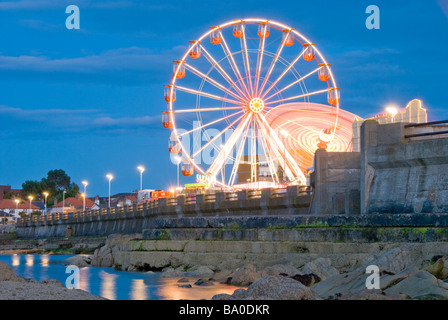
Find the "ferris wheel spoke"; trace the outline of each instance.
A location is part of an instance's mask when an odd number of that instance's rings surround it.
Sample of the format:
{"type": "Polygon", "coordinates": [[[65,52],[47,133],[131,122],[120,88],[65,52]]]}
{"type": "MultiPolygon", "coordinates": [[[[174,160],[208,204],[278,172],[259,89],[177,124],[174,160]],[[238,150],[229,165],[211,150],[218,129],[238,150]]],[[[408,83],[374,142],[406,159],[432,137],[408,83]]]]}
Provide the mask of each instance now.
{"type": "Polygon", "coordinates": [[[203,46],[200,46],[203,53],[206,58],[209,62],[221,75],[231,86],[231,87],[243,97],[247,99],[249,99],[249,98],[236,83],[232,79],[213,57],[203,46]]]}
{"type": "Polygon", "coordinates": [[[332,88],[328,88],[328,89],[321,90],[296,96],[291,97],[278,100],[269,102],[265,102],[265,106],[266,105],[283,102],[286,101],[293,100],[309,96],[324,93],[329,91],[333,89],[332,88]]]}
{"type": "Polygon", "coordinates": [[[230,118],[243,112],[245,111],[244,110],[234,113],[231,114],[225,117],[223,117],[205,124],[194,128],[195,129],[190,130],[179,135],[179,136],[183,136],[191,133],[204,128],[222,121],[230,118]]]}
{"type": "Polygon", "coordinates": [[[192,155],[191,158],[194,158],[207,147],[223,134],[224,134],[226,130],[230,129],[232,126],[242,118],[244,117],[244,114],[243,114],[235,120],[224,129],[211,139],[192,155]]]}
{"type": "Polygon", "coordinates": [[[257,59],[257,64],[255,76],[255,83],[254,87],[256,96],[258,96],[259,82],[261,72],[261,68],[264,52],[266,37],[262,37],[260,42],[257,59]]]}
{"type": "MultiPolygon", "coordinates": [[[[265,137],[260,135],[258,139],[260,143],[265,154],[266,160],[267,163],[271,174],[271,176],[275,183],[279,183],[279,179],[271,156],[267,146],[266,143],[265,137]]],[[[262,131],[264,131],[263,127],[260,123],[259,124],[260,120],[257,116],[257,122],[262,131]]]]}
{"type": "Polygon", "coordinates": [[[271,60],[271,64],[265,77],[260,88],[259,92],[262,93],[264,88],[267,83],[272,72],[275,66],[277,61],[279,58],[282,51],[284,47],[284,42],[282,41],[272,61],[271,60]]]}
{"type": "Polygon", "coordinates": [[[248,133],[248,129],[243,132],[243,135],[237,151],[234,164],[232,168],[231,174],[229,180],[229,184],[232,185],[236,182],[235,181],[238,170],[239,165],[241,161],[242,156],[246,142],[248,133]]]}
{"type": "Polygon", "coordinates": [[[182,109],[181,109],[170,111],[170,113],[175,113],[175,114],[179,113],[183,113],[202,112],[216,111],[235,110],[240,110],[243,108],[240,106],[231,106],[229,107],[220,107],[202,108],[182,109]]]}
{"type": "Polygon", "coordinates": [[[176,85],[175,87],[176,89],[184,92],[202,96],[213,99],[222,101],[227,102],[238,105],[242,105],[244,104],[243,102],[230,99],[207,93],[200,91],[179,86],[176,85]]]}
{"type": "MultiPolygon", "coordinates": [[[[264,101],[268,101],[268,100],[291,87],[296,84],[302,81],[311,75],[319,71],[322,67],[319,67],[305,75],[286,86],[273,94],[264,100],[264,101]]],[[[266,91],[265,95],[267,93],[266,91]]]]}
{"type": "MultiPolygon", "coordinates": [[[[290,181],[294,181],[297,177],[305,181],[306,181],[305,177],[296,163],[294,159],[289,152],[285,147],[283,143],[276,133],[270,126],[263,114],[259,114],[260,118],[261,118],[265,128],[268,130],[273,139],[272,142],[274,142],[276,146],[274,149],[275,153],[281,153],[286,160],[285,163],[286,165],[281,166],[284,167],[285,173],[290,181]]],[[[281,159],[278,156],[277,159],[281,159]]]]}
{"type": "Polygon", "coordinates": [[[242,77],[238,67],[235,61],[232,53],[231,53],[226,41],[222,33],[223,32],[220,32],[221,38],[222,40],[221,45],[226,56],[231,66],[231,67],[235,74],[238,80],[241,84],[246,93],[246,95],[250,97],[250,93],[242,77]]]}
{"type": "Polygon", "coordinates": [[[306,51],[306,48],[302,50],[302,51],[287,67],[282,73],[270,86],[264,93],[263,92],[260,98],[262,99],[272,90],[275,86],[285,75],[297,62],[303,55],[306,51]]]}
{"type": "Polygon", "coordinates": [[[225,92],[240,101],[244,100],[241,97],[225,87],[221,84],[209,76],[203,73],[190,65],[186,63],[184,64],[186,68],[186,69],[190,70],[192,73],[201,78],[205,80],[217,88],[225,92]]]}
{"type": "Polygon", "coordinates": [[[249,89],[251,96],[253,96],[253,89],[250,69],[250,65],[246,37],[246,29],[244,25],[242,27],[243,35],[242,40],[243,46],[242,44],[243,50],[243,61],[245,65],[246,79],[247,77],[249,89]]]}
{"type": "MultiPolygon", "coordinates": [[[[235,130],[229,138],[222,149],[220,151],[218,155],[207,171],[211,176],[216,176],[220,170],[224,163],[225,159],[225,155],[228,155],[233,148],[239,138],[244,131],[251,118],[251,113],[245,115],[246,117],[240,122],[235,130]]],[[[221,134],[224,132],[222,130],[221,134]]]]}

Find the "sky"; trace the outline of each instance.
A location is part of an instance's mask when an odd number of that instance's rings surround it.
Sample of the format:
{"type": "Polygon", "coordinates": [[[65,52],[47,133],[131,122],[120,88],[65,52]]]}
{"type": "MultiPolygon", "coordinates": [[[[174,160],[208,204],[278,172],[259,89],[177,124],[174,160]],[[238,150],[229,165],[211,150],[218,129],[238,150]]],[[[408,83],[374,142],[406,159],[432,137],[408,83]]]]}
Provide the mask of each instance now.
{"type": "MultiPolygon", "coordinates": [[[[131,192],[139,188],[140,176],[137,166],[144,165],[143,188],[165,189],[176,183],[176,166],[171,163],[167,147],[168,132],[161,125],[161,115],[166,106],[163,96],[163,85],[169,83],[173,68],[172,61],[180,58],[188,47],[188,41],[198,38],[212,26],[236,19],[258,17],[279,21],[299,31],[319,45],[319,49],[329,63],[341,89],[341,107],[364,118],[380,113],[390,103],[403,107],[414,98],[421,99],[431,121],[448,119],[448,106],[445,98],[448,48],[448,0],[386,0],[322,1],[212,0],[183,1],[95,0],[19,0],[0,2],[0,184],[20,188],[25,180],[41,180],[51,169],[63,169],[80,187],[82,179],[89,181],[87,196],[108,196],[107,173],[113,173],[112,193],[131,192]],[[373,4],[380,8],[380,29],[366,29],[366,7],[373,4]],[[77,5],[80,11],[80,30],[67,29],[65,23],[68,15],[65,10],[68,5],[77,5]]],[[[181,177],[181,182],[186,183],[193,180],[181,177]]]]}

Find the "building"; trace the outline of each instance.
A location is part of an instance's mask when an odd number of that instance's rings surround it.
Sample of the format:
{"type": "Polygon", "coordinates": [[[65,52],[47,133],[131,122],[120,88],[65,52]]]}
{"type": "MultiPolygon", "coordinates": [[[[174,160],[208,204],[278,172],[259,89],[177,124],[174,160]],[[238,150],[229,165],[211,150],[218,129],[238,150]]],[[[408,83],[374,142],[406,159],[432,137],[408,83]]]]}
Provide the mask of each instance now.
{"type": "MultiPolygon", "coordinates": [[[[84,205],[84,199],[80,196],[76,196],[78,197],[70,197],[65,199],[65,200],[58,203],[51,209],[51,213],[63,213],[72,212],[83,211],[84,205]]],[[[85,201],[85,206],[86,210],[95,210],[95,203],[92,199],[86,198],[85,201]]]]}
{"type": "Polygon", "coordinates": [[[388,112],[376,115],[372,118],[360,120],[358,117],[355,117],[352,127],[353,129],[353,152],[360,152],[360,129],[362,124],[367,120],[376,120],[380,124],[395,123],[399,122],[414,123],[427,123],[427,111],[422,106],[422,101],[418,99],[414,99],[408,103],[406,107],[399,110],[392,109],[388,112]]]}
{"type": "Polygon", "coordinates": [[[0,185],[0,200],[4,199],[4,198],[8,193],[12,192],[16,194],[17,196],[21,197],[22,195],[22,190],[18,189],[11,189],[11,186],[7,185],[0,185]]]}
{"type": "Polygon", "coordinates": [[[19,213],[23,212],[28,215],[29,215],[35,211],[39,211],[41,209],[40,208],[32,203],[31,204],[31,210],[30,207],[30,202],[25,200],[20,199],[16,199],[19,201],[17,203],[15,200],[9,199],[1,199],[0,202],[0,210],[8,213],[12,215],[11,220],[12,218],[15,222],[20,217],[19,213]]]}

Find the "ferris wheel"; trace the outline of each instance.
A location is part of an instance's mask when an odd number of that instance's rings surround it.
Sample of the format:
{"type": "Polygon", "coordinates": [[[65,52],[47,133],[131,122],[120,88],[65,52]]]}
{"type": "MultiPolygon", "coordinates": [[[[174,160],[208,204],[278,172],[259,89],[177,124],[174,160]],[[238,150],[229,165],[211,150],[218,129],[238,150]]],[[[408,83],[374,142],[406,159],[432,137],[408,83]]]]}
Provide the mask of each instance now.
{"type": "Polygon", "coordinates": [[[289,103],[320,103],[330,107],[331,113],[322,128],[324,145],[330,145],[337,129],[340,93],[330,67],[314,43],[292,28],[274,21],[259,19],[243,19],[232,21],[213,27],[196,40],[189,41],[189,47],[179,60],[174,61],[173,72],[170,83],[165,86],[164,97],[168,107],[163,113],[163,127],[170,129],[168,148],[170,153],[181,155],[183,176],[192,176],[195,170],[199,175],[208,178],[220,187],[232,188],[245,173],[247,182],[270,181],[275,184],[306,184],[306,179],[303,171],[289,146],[301,147],[287,141],[297,139],[290,132],[291,120],[284,118],[285,130],[276,118],[275,129],[270,123],[269,116],[276,108],[289,103]]]}

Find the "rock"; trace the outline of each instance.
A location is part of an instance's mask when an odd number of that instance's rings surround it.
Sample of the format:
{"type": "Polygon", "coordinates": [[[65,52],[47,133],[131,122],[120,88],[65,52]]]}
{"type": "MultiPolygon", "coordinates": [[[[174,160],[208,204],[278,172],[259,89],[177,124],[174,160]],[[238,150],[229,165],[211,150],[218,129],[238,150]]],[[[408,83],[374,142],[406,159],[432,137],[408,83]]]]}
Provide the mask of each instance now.
{"type": "Polygon", "coordinates": [[[218,281],[216,282],[222,283],[229,284],[231,280],[231,277],[233,273],[233,271],[227,270],[221,270],[223,271],[216,272],[213,277],[213,280],[218,281]]]}
{"type": "Polygon", "coordinates": [[[190,279],[183,277],[185,278],[181,278],[176,282],[183,283],[187,282],[188,284],[189,280],[190,279]]]}
{"type": "Polygon", "coordinates": [[[214,272],[210,267],[206,266],[196,266],[185,272],[185,276],[190,277],[204,277],[209,278],[213,277],[214,273],[214,272]]]}
{"type": "Polygon", "coordinates": [[[3,262],[0,262],[0,281],[20,281],[13,269],[7,265],[3,262]]]}
{"type": "Polygon", "coordinates": [[[401,281],[397,284],[385,290],[386,293],[397,294],[405,294],[413,299],[418,297],[422,298],[423,297],[432,295],[441,298],[448,299],[448,284],[438,279],[433,275],[426,271],[419,271],[413,275],[401,281]]]}
{"type": "Polygon", "coordinates": [[[96,249],[91,259],[91,264],[92,266],[103,267],[112,267],[114,263],[114,259],[112,253],[112,251],[109,244],[105,244],[105,245],[98,249],[96,249]]]}
{"type": "Polygon", "coordinates": [[[234,297],[237,299],[241,299],[241,300],[246,298],[247,296],[247,290],[243,289],[236,289],[232,295],[234,297]]]}
{"type": "Polygon", "coordinates": [[[211,299],[212,300],[238,300],[237,298],[231,295],[227,294],[216,294],[218,295],[214,295],[211,299]]]}
{"type": "Polygon", "coordinates": [[[373,258],[366,259],[364,262],[364,269],[369,265],[375,265],[379,267],[381,271],[385,271],[396,274],[408,267],[416,265],[421,263],[418,258],[418,257],[422,256],[410,245],[405,245],[401,246],[398,246],[392,249],[374,256],[373,258]]]}
{"type": "Polygon", "coordinates": [[[52,278],[45,280],[43,280],[37,283],[44,284],[65,288],[65,286],[59,281],[55,279],[50,279],[52,278]]]}
{"type": "Polygon", "coordinates": [[[328,258],[319,258],[305,264],[301,270],[302,274],[312,274],[316,275],[322,280],[324,280],[334,275],[339,274],[339,271],[331,265],[331,260],[328,258]]]}
{"type": "Polygon", "coordinates": [[[432,263],[430,263],[423,269],[426,271],[427,271],[433,275],[437,278],[438,278],[442,271],[444,267],[444,262],[440,257],[436,262],[432,263]]]}
{"type": "Polygon", "coordinates": [[[179,268],[175,269],[171,267],[170,267],[163,269],[161,275],[162,278],[182,277],[184,277],[184,271],[179,268]]]}
{"type": "Polygon", "coordinates": [[[73,256],[73,257],[67,258],[65,261],[66,263],[70,265],[74,265],[80,267],[85,267],[89,266],[91,261],[89,256],[73,256]]]}
{"type": "Polygon", "coordinates": [[[291,277],[293,279],[297,281],[308,287],[310,287],[317,283],[321,281],[320,277],[312,273],[310,274],[306,274],[302,275],[298,274],[291,277]]]}
{"type": "Polygon", "coordinates": [[[274,276],[280,275],[291,276],[295,275],[300,273],[298,269],[292,266],[288,265],[277,264],[272,266],[267,267],[262,271],[260,273],[261,277],[274,276]]]}
{"type": "Polygon", "coordinates": [[[419,271],[417,267],[413,266],[412,266],[405,269],[399,273],[397,274],[385,275],[380,277],[380,290],[384,290],[395,285],[408,277],[413,275],[419,271]]]}
{"type": "Polygon", "coordinates": [[[249,300],[270,299],[279,300],[307,300],[314,296],[313,290],[305,286],[299,282],[288,277],[276,276],[269,276],[253,283],[246,290],[246,299],[249,300]]]}
{"type": "Polygon", "coordinates": [[[343,293],[336,298],[336,300],[403,300],[407,299],[407,295],[395,294],[388,294],[383,291],[374,289],[368,290],[370,289],[365,289],[357,291],[343,293]]]}
{"type": "Polygon", "coordinates": [[[344,292],[349,292],[355,290],[361,290],[366,288],[365,283],[367,276],[365,273],[365,269],[360,268],[345,274],[338,274],[328,278],[314,285],[313,289],[317,295],[324,298],[332,296],[335,296],[344,292]]]}
{"type": "Polygon", "coordinates": [[[243,267],[236,270],[232,277],[230,284],[238,286],[247,286],[261,279],[260,273],[259,275],[254,265],[248,264],[243,267]]]}
{"type": "Polygon", "coordinates": [[[192,288],[192,285],[190,284],[185,284],[183,285],[179,285],[179,287],[184,288],[192,288]]]}
{"type": "Polygon", "coordinates": [[[208,280],[198,279],[194,284],[194,285],[201,286],[212,286],[213,284],[212,282],[208,280]]]}

